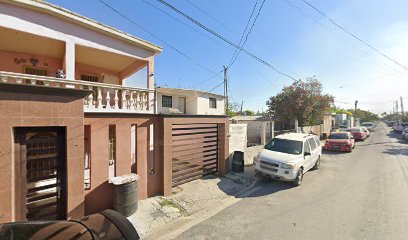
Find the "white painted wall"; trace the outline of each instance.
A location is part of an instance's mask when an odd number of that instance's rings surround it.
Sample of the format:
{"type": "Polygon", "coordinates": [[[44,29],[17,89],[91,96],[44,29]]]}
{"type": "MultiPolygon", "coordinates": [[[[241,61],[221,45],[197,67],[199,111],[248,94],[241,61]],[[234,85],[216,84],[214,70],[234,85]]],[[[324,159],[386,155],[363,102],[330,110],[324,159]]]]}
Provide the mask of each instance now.
{"type": "Polygon", "coordinates": [[[225,115],[224,106],[224,101],[223,97],[213,96],[214,95],[204,96],[200,96],[200,93],[191,92],[191,93],[186,92],[185,94],[175,94],[163,93],[157,92],[157,112],[159,113],[166,114],[170,114],[170,109],[162,106],[162,96],[164,95],[173,97],[172,100],[173,105],[172,106],[173,109],[178,109],[183,112],[183,109],[179,109],[179,97],[186,97],[186,110],[185,114],[196,115],[225,115]],[[209,97],[213,97],[217,99],[217,108],[215,109],[209,107],[209,97]]]}

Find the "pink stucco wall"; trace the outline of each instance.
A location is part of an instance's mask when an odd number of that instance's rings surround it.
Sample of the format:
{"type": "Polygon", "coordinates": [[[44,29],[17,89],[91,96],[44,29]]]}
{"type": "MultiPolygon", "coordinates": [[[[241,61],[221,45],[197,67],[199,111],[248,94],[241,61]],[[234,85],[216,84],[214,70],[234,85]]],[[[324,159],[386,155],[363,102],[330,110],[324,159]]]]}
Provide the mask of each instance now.
{"type": "Polygon", "coordinates": [[[32,63],[31,64],[30,59],[34,59],[38,60],[38,64],[35,67],[37,68],[44,69],[48,70],[48,76],[53,77],[58,69],[62,67],[63,60],[53,57],[36,55],[23,53],[12,52],[0,50],[0,71],[3,71],[19,73],[24,73],[24,67],[34,67],[32,63]]]}

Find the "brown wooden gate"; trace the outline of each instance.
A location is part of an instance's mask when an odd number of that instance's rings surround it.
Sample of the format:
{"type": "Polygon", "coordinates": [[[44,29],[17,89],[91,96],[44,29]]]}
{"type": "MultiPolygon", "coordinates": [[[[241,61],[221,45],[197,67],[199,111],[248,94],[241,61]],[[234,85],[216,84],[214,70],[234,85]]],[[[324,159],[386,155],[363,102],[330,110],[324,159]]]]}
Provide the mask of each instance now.
{"type": "Polygon", "coordinates": [[[66,180],[65,133],[64,128],[20,128],[18,132],[20,143],[25,152],[22,157],[25,157],[26,167],[25,196],[26,220],[57,220],[66,218],[66,199],[65,192],[66,180]]]}
{"type": "Polygon", "coordinates": [[[202,177],[211,174],[218,172],[218,124],[172,124],[172,187],[176,186],[202,177]]]}

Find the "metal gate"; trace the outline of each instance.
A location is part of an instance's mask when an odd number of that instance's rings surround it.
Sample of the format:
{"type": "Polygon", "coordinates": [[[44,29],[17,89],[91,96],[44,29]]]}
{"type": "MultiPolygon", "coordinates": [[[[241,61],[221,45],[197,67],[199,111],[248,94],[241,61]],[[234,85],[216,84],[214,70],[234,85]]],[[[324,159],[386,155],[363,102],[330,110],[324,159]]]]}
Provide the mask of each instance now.
{"type": "Polygon", "coordinates": [[[176,186],[202,177],[211,174],[218,172],[218,128],[217,124],[172,124],[172,187],[176,186]]]}
{"type": "Polygon", "coordinates": [[[26,191],[25,195],[26,199],[26,220],[57,220],[66,218],[65,201],[65,174],[66,169],[65,154],[65,132],[63,128],[25,128],[20,130],[21,145],[25,146],[26,174],[26,191]]]}

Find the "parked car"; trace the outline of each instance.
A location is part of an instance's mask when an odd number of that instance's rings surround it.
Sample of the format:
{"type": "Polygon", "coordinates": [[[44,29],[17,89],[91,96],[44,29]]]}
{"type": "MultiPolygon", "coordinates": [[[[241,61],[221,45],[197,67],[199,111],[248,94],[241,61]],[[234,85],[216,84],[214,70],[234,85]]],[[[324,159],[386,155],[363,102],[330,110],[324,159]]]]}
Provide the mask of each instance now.
{"type": "Polygon", "coordinates": [[[277,180],[288,181],[292,181],[297,186],[302,184],[304,174],[311,169],[318,169],[320,166],[320,160],[322,152],[322,149],[319,138],[315,135],[296,133],[282,134],[272,139],[258,155],[254,160],[255,170],[257,174],[277,180]]]}
{"type": "Polygon", "coordinates": [[[365,127],[371,132],[373,132],[376,125],[372,122],[364,122],[361,124],[364,128],[365,127]]]}
{"type": "Polygon", "coordinates": [[[407,126],[408,128],[408,123],[400,123],[398,124],[398,123],[393,126],[393,130],[398,133],[401,133],[407,126]]]}
{"type": "Polygon", "coordinates": [[[367,138],[370,137],[370,133],[371,134],[369,130],[368,131],[367,127],[361,127],[364,132],[366,132],[367,136],[367,138]]]}
{"type": "Polygon", "coordinates": [[[367,134],[362,128],[358,127],[354,128],[349,128],[347,131],[351,133],[355,140],[363,140],[367,139],[367,134]]]}
{"type": "Polygon", "coordinates": [[[337,132],[329,135],[327,139],[323,148],[325,150],[332,150],[348,152],[352,152],[352,150],[355,146],[355,140],[351,133],[349,132],[337,132]]]}
{"type": "Polygon", "coordinates": [[[407,127],[401,132],[403,139],[408,140],[408,127],[407,127]]]}
{"type": "Polygon", "coordinates": [[[342,131],[347,130],[349,127],[346,125],[339,125],[339,130],[342,131]]]}

